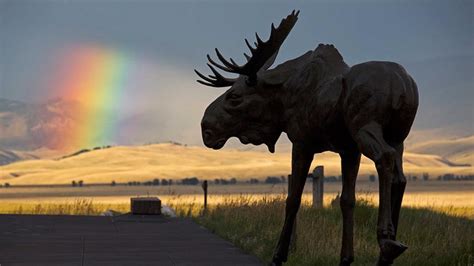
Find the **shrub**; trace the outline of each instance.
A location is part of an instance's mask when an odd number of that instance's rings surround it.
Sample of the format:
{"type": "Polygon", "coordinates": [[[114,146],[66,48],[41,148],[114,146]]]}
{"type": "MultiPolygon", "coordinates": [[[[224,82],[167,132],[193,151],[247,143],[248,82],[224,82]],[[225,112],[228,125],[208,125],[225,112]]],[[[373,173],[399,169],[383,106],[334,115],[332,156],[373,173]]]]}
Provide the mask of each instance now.
{"type": "Polygon", "coordinates": [[[372,175],[369,176],[370,183],[371,182],[376,182],[377,178],[376,176],[372,174],[372,175]]]}
{"type": "Polygon", "coordinates": [[[251,178],[249,181],[250,184],[258,184],[259,182],[259,180],[255,178],[251,178]]]}
{"type": "Polygon", "coordinates": [[[338,180],[336,176],[327,176],[329,177],[325,177],[324,180],[326,182],[337,182],[338,180]]]}
{"type": "Polygon", "coordinates": [[[182,184],[185,185],[198,185],[199,183],[199,179],[195,177],[189,177],[191,178],[186,178],[182,179],[182,184]]]}
{"type": "Polygon", "coordinates": [[[423,179],[424,181],[428,181],[429,179],[429,174],[427,173],[423,173],[423,179]]]}
{"type": "Polygon", "coordinates": [[[281,178],[272,176],[270,176],[266,178],[265,183],[270,184],[277,184],[282,183],[282,182],[281,178]]]}

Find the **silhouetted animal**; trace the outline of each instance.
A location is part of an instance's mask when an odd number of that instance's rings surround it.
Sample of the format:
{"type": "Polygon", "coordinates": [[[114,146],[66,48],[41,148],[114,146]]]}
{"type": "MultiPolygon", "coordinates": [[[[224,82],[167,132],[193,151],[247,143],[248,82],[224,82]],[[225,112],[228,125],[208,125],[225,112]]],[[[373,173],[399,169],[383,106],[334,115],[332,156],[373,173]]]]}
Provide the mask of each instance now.
{"type": "Polygon", "coordinates": [[[205,81],[197,80],[202,84],[215,87],[231,87],[206,108],[201,124],[204,144],[209,148],[221,149],[229,138],[235,136],[244,144],[266,144],[271,153],[281,133],[285,132],[292,143],[292,170],[287,200],[285,221],[272,263],[278,265],[286,261],[292,230],[309,168],[315,153],[330,151],[338,153],[341,159],[343,186],[340,204],[343,215],[343,234],[340,265],[348,265],[354,260],[353,243],[353,211],[355,203],[355,183],[362,153],[374,162],[379,176],[380,201],[377,230],[377,237],[380,248],[379,265],[390,265],[407,247],[396,240],[396,236],[399,214],[406,183],[402,167],[403,143],[411,128],[418,106],[417,85],[403,67],[396,63],[372,61],[349,67],[334,46],[321,44],[313,51],[269,69],[274,61],[280,47],[297,20],[298,12],[294,11],[275,28],[272,23],[270,39],[264,43],[256,34],[257,41],[254,48],[245,40],[251,52],[244,65],[239,66],[232,59],[226,60],[216,48],[216,53],[222,65],[216,63],[208,54],[209,66],[214,75],[205,76],[195,71],[205,81]],[[214,67],[228,72],[240,74],[237,79],[224,78],[214,67]]]}

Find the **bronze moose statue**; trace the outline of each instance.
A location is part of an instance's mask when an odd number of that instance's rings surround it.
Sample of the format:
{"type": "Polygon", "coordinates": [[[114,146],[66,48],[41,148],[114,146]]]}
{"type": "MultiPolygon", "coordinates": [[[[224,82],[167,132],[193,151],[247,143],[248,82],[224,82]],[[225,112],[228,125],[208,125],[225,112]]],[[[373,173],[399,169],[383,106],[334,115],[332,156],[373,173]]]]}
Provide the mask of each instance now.
{"type": "Polygon", "coordinates": [[[272,23],[270,38],[263,42],[257,33],[255,47],[246,42],[251,54],[244,54],[248,62],[240,66],[232,59],[226,60],[216,48],[217,57],[222,63],[217,63],[207,54],[208,65],[213,75],[206,76],[195,70],[202,84],[211,87],[231,87],[207,107],[201,123],[204,144],[209,148],[221,149],[230,137],[236,137],[244,144],[266,144],[270,152],[274,152],[276,142],[283,131],[292,143],[292,167],[283,228],[272,261],[272,265],[280,265],[286,261],[292,232],[308,172],[315,153],[330,151],[340,154],[343,185],[340,203],[343,219],[343,232],[340,265],[349,265],[354,261],[353,238],[353,215],[355,203],[355,185],[362,153],[374,162],[379,176],[379,203],[377,227],[377,237],[380,253],[377,265],[389,265],[408,248],[396,239],[398,220],[406,183],[402,163],[404,143],[413,123],[418,106],[417,84],[401,65],[391,62],[371,61],[349,67],[333,45],[320,44],[315,50],[270,69],[283,42],[297,21],[299,12],[292,11],[276,28],[272,23]],[[215,68],[228,72],[238,74],[238,78],[225,78],[215,68]]]}

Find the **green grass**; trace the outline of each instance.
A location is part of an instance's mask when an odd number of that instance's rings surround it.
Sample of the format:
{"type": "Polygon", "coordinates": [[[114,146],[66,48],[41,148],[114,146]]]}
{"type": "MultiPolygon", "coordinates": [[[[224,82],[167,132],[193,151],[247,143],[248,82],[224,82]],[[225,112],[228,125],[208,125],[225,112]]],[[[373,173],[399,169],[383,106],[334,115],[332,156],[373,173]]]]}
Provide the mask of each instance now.
{"type": "MultiPolygon", "coordinates": [[[[474,261],[474,221],[465,217],[448,215],[428,209],[403,208],[401,214],[398,239],[409,246],[408,250],[396,260],[395,265],[472,265],[474,261]]],[[[280,199],[252,201],[241,199],[224,203],[208,210],[207,215],[196,217],[196,221],[215,233],[228,240],[247,252],[255,255],[265,262],[269,262],[278,239],[284,217],[284,201],[280,199]]],[[[320,209],[314,209],[308,206],[302,206],[298,215],[296,248],[290,253],[287,265],[338,265],[340,245],[342,230],[342,218],[340,210],[337,206],[320,209]]],[[[376,238],[376,230],[377,208],[369,204],[362,202],[356,206],[355,215],[355,233],[354,237],[355,257],[354,265],[374,265],[378,256],[378,248],[376,238]]]]}

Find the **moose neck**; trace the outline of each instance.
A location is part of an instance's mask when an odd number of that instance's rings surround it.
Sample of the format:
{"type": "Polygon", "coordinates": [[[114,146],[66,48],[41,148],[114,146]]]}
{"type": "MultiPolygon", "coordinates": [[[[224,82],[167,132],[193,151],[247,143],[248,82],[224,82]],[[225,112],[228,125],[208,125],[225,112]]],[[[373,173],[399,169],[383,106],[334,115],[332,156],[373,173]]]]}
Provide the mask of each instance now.
{"type": "Polygon", "coordinates": [[[328,59],[327,54],[317,53],[319,48],[314,51],[307,53],[299,58],[286,62],[272,70],[272,75],[287,77],[279,86],[278,92],[276,96],[281,103],[282,108],[282,112],[279,123],[282,131],[286,133],[292,142],[298,142],[299,140],[308,139],[307,134],[316,133],[320,128],[325,127],[326,117],[337,115],[339,111],[337,107],[342,87],[341,78],[342,74],[348,71],[349,67],[338,53],[339,57],[328,59]],[[289,62],[292,66],[288,65],[289,62]]]}

